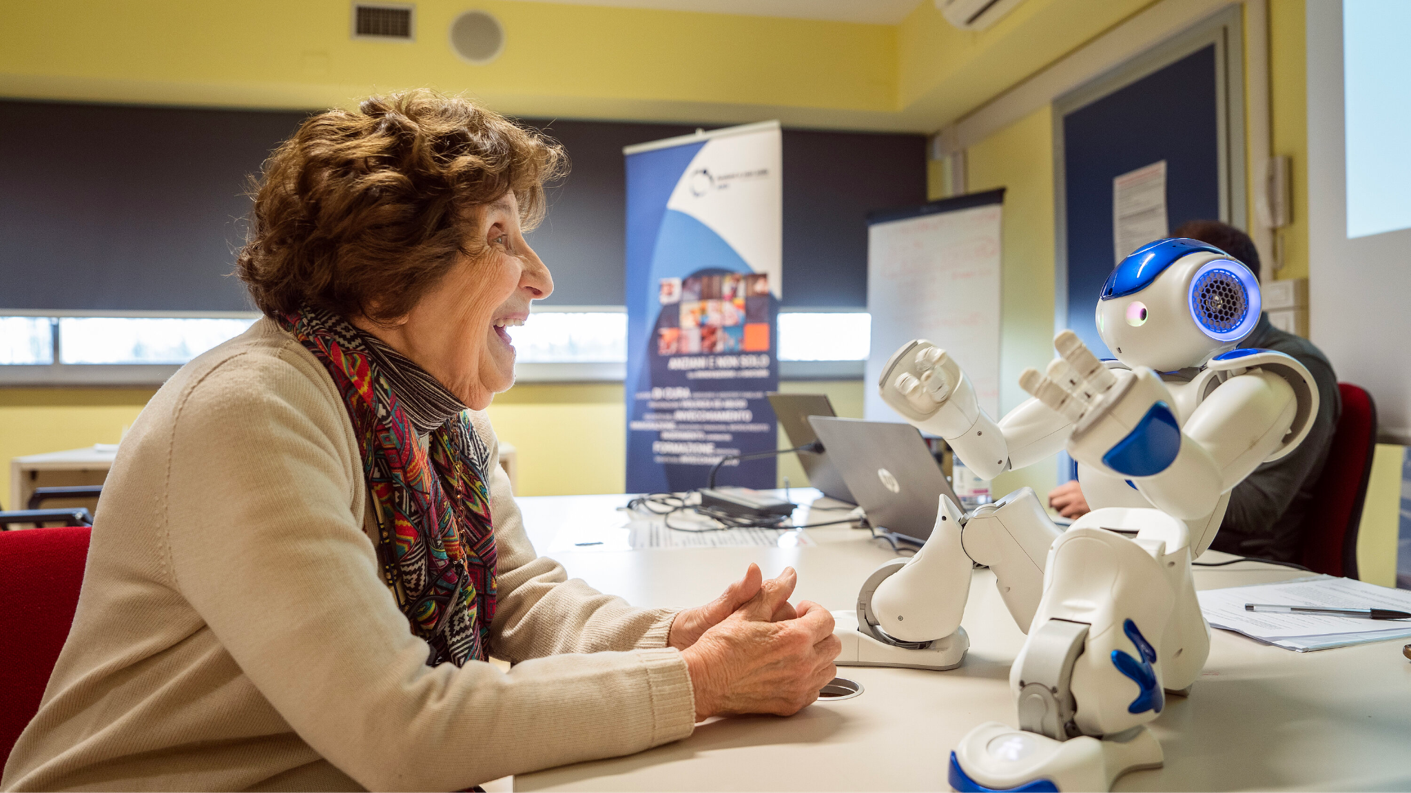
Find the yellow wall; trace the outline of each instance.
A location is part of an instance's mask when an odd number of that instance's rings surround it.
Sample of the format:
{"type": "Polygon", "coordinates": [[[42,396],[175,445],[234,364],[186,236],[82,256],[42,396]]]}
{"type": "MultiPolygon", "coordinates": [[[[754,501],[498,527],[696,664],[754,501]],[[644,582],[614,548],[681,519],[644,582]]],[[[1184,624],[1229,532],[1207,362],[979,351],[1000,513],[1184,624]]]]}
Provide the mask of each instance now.
{"type": "Polygon", "coordinates": [[[1398,541],[1404,452],[1404,447],[1378,443],[1358,534],[1357,555],[1360,579],[1383,586],[1396,587],[1398,541]]]}
{"type": "Polygon", "coordinates": [[[24,508],[10,503],[10,460],[14,457],[90,446],[96,443],[117,443],[155,391],[151,389],[0,389],[0,464],[4,465],[4,487],[0,489],[0,503],[7,509],[24,508]]]}
{"type": "Polygon", "coordinates": [[[165,104],[304,108],[348,105],[371,93],[423,85],[469,92],[504,113],[527,116],[693,121],[745,121],[775,118],[799,126],[934,131],[1151,4],[1155,0],[1029,0],[986,31],[961,31],[946,23],[934,3],[922,2],[897,26],[646,9],[484,0],[472,5],[497,15],[507,33],[504,53],[490,65],[461,62],[450,50],[446,30],[465,4],[417,3],[415,42],[352,40],[347,0],[244,0],[234,3],[181,0],[8,0],[0,40],[0,96],[165,104]]]}
{"type": "MultiPolygon", "coordinates": [[[[1055,228],[1053,178],[1052,114],[1046,106],[967,150],[967,190],[974,192],[1005,187],[1001,249],[1002,318],[1001,341],[1000,410],[1005,413],[1028,397],[1018,386],[1019,373],[1029,366],[1040,367],[1053,357],[1055,228]]],[[[1001,475],[993,485],[996,497],[1022,486],[1032,487],[1042,498],[1056,484],[1057,466],[1051,461],[1001,475]]]]}
{"type": "MultiPolygon", "coordinates": [[[[500,440],[515,445],[518,455],[518,495],[551,495],[623,492],[625,485],[625,410],[622,384],[595,384],[522,384],[496,397],[488,412],[500,440]]],[[[0,503],[8,509],[8,463],[12,457],[85,447],[97,443],[117,443],[156,390],[152,389],[0,389],[0,462],[5,465],[6,477],[0,503]]],[[[782,382],[780,391],[828,394],[839,416],[862,416],[862,389],[861,380],[782,382]]],[[[793,486],[804,486],[808,481],[792,454],[781,457],[779,484],[787,474],[793,486]]],[[[789,448],[781,434],[780,448],[789,448]]]]}
{"type": "Polygon", "coordinates": [[[899,110],[937,123],[932,130],[972,110],[1155,2],[1151,0],[1027,0],[985,31],[962,31],[947,23],[933,2],[920,2],[899,27],[897,41],[899,110]]]}
{"type": "MultiPolygon", "coordinates": [[[[1307,278],[1308,274],[1307,114],[1306,79],[1305,0],[1272,0],[1269,4],[1271,95],[1271,156],[1290,156],[1293,200],[1290,224],[1276,233],[1282,238],[1284,267],[1276,274],[1279,279],[1307,278]]],[[[1265,264],[1266,274],[1271,264],[1265,264]]]]}
{"type": "Polygon", "coordinates": [[[350,104],[373,92],[425,85],[473,94],[503,113],[566,117],[711,119],[729,115],[769,118],[747,110],[755,106],[884,115],[896,109],[896,32],[894,26],[498,0],[464,4],[429,2],[417,3],[416,40],[410,43],[351,39],[348,0],[244,0],[234,3],[181,0],[9,0],[0,34],[0,95],[148,103],[305,108],[350,104]],[[451,51],[447,32],[454,17],[469,6],[492,12],[507,33],[503,54],[486,66],[464,63],[451,51]]]}

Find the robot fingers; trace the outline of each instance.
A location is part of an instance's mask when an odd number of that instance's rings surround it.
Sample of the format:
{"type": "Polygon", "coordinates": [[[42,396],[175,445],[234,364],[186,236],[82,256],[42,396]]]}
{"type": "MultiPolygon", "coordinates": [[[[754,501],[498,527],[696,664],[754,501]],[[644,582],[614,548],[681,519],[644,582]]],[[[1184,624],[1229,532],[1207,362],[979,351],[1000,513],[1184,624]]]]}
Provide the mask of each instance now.
{"type": "Polygon", "coordinates": [[[1048,378],[1057,383],[1067,391],[1083,402],[1090,404],[1096,399],[1098,394],[1094,389],[1093,385],[1077,373],[1070,364],[1062,358],[1056,358],[1050,361],[1045,373],[1048,378]]]}
{"type": "Polygon", "coordinates": [[[1058,413],[1071,422],[1076,423],[1086,412],[1088,405],[1082,398],[1064,388],[1061,384],[1040,373],[1035,369],[1029,368],[1022,372],[1019,381],[1022,388],[1048,407],[1058,413]]]}
{"type": "Polygon", "coordinates": [[[952,379],[945,370],[951,361],[945,351],[937,347],[927,346],[917,351],[914,360],[915,374],[905,371],[896,378],[895,387],[904,396],[919,410],[928,411],[947,399],[952,389],[952,379]]]}
{"type": "Polygon", "coordinates": [[[1098,358],[1093,354],[1072,330],[1064,330],[1055,337],[1054,346],[1064,361],[1068,363],[1080,378],[1088,383],[1088,390],[1095,394],[1102,394],[1116,384],[1116,378],[1098,358]]]}

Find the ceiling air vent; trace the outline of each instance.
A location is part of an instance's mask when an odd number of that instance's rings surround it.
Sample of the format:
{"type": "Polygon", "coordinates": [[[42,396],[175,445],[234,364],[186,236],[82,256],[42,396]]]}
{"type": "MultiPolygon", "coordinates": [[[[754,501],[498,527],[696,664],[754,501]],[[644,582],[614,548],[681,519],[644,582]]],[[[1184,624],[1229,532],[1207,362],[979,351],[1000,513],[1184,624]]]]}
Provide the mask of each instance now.
{"type": "Polygon", "coordinates": [[[413,37],[413,6],[402,4],[368,3],[356,3],[353,7],[353,38],[385,39],[411,41],[413,37]]]}

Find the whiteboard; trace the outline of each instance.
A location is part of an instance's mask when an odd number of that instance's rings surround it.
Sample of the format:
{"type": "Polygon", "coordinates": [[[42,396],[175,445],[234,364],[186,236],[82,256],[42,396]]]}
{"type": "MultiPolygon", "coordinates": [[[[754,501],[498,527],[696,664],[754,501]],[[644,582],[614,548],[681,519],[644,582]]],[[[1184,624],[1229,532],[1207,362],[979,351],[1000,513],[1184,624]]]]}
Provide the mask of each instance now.
{"type": "Polygon", "coordinates": [[[869,228],[868,279],[868,309],[871,316],[870,354],[866,364],[864,416],[869,420],[899,422],[902,418],[882,401],[877,387],[882,371],[891,355],[911,339],[927,339],[950,353],[974,384],[980,406],[992,416],[998,415],[1000,359],[1001,298],[1001,190],[932,204],[896,219],[875,215],[869,228]]]}

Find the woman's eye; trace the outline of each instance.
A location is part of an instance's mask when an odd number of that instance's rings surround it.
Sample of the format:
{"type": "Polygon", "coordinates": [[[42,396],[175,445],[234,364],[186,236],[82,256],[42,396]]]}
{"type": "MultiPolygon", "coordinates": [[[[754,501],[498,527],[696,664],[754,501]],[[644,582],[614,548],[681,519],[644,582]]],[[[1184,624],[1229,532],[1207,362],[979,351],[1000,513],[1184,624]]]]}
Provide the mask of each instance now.
{"type": "Polygon", "coordinates": [[[508,239],[506,235],[501,235],[494,238],[494,243],[502,245],[507,245],[507,239],[508,239]]]}

